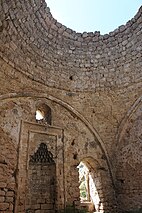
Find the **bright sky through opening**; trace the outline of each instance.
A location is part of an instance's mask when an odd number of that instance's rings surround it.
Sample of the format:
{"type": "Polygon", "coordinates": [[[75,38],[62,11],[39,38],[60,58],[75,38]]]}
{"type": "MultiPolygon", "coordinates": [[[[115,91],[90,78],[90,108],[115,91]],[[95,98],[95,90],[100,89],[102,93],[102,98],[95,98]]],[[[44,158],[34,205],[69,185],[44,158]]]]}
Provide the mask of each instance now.
{"type": "Polygon", "coordinates": [[[85,31],[89,32],[100,31],[102,35],[103,34],[108,33],[114,30],[121,25],[126,24],[127,21],[134,17],[138,10],[142,4],[142,0],[46,0],[48,6],[53,16],[56,20],[69,28],[78,32],[85,32],[85,31]]]}

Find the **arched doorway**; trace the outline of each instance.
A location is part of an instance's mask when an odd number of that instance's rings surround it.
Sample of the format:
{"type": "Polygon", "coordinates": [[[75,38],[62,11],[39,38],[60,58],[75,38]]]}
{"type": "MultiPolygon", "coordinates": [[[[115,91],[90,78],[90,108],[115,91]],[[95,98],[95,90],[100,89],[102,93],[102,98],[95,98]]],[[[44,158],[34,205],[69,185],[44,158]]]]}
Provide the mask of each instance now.
{"type": "Polygon", "coordinates": [[[103,212],[103,206],[101,198],[103,193],[102,191],[102,187],[100,175],[97,169],[97,164],[94,159],[90,158],[86,158],[81,161],[77,168],[78,168],[79,176],[79,180],[80,198],[81,206],[88,209],[89,211],[98,212],[103,212]]]}

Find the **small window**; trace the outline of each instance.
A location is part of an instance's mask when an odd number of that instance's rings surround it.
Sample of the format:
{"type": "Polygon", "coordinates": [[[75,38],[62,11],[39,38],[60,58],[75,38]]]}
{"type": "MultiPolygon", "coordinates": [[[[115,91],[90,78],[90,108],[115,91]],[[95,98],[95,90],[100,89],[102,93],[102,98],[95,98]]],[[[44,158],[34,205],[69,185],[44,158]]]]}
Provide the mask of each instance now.
{"type": "Polygon", "coordinates": [[[36,111],[36,115],[35,115],[37,123],[38,122],[45,122],[50,125],[51,125],[51,109],[48,105],[44,104],[42,104],[38,106],[36,111]]]}

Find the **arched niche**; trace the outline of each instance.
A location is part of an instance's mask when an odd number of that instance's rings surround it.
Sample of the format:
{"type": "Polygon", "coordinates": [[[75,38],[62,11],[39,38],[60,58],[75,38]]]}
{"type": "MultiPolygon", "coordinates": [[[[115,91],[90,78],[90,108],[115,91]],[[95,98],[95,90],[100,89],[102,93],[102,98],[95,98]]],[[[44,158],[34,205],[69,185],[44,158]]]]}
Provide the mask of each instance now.
{"type": "Polygon", "coordinates": [[[56,185],[56,166],[55,162],[53,158],[53,154],[48,150],[48,147],[46,143],[40,143],[40,144],[35,151],[33,155],[31,155],[29,160],[27,185],[26,198],[26,212],[31,212],[42,211],[44,208],[44,211],[50,211],[55,212],[56,206],[56,201],[57,197],[56,196],[57,192],[56,185]]]}
{"type": "Polygon", "coordinates": [[[37,105],[36,108],[36,121],[39,122],[45,122],[50,125],[51,125],[52,121],[52,114],[51,109],[48,105],[44,103],[41,103],[37,105]]]}

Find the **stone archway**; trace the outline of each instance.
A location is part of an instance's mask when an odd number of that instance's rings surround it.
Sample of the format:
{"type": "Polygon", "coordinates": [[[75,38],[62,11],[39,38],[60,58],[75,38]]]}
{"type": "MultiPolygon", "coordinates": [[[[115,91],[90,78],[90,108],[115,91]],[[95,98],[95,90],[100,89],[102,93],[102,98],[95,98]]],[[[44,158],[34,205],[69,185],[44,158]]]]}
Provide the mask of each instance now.
{"type": "MultiPolygon", "coordinates": [[[[41,142],[42,141],[36,140],[35,142],[35,138],[43,138],[42,135],[45,135],[45,139],[44,141],[49,139],[51,134],[54,141],[54,145],[55,151],[54,156],[59,153],[57,160],[57,164],[56,171],[57,175],[60,179],[58,180],[57,187],[59,192],[61,196],[60,197],[58,193],[58,200],[57,209],[61,208],[66,201],[65,196],[67,195],[67,202],[77,201],[79,197],[78,194],[72,194],[72,191],[70,191],[70,197],[66,194],[65,193],[68,188],[68,180],[64,178],[64,169],[67,163],[68,162],[64,162],[65,158],[63,158],[64,144],[63,135],[64,131],[62,129],[51,126],[46,126],[41,124],[28,122],[29,121],[22,121],[20,125],[19,149],[18,166],[18,170],[17,181],[18,179],[17,187],[18,185],[17,191],[17,195],[15,207],[15,212],[21,212],[25,210],[26,190],[27,184],[25,180],[27,180],[27,176],[29,157],[27,154],[32,155],[41,142]],[[62,149],[58,149],[58,145],[61,145],[62,149]],[[57,146],[57,154],[56,151],[56,144],[57,146]],[[60,172],[61,166],[62,168],[60,172]]],[[[7,99],[8,98],[12,100],[14,99],[16,100],[22,98],[32,97],[45,100],[48,99],[64,108],[78,118],[77,120],[80,127],[84,127],[84,134],[87,130],[86,140],[84,138],[83,133],[81,137],[84,142],[83,143],[84,148],[82,147],[81,152],[79,155],[79,160],[90,154],[85,153],[83,150],[90,150],[91,156],[96,155],[96,159],[98,159],[101,161],[101,165],[98,169],[103,177],[105,177],[103,181],[105,185],[106,179],[109,184],[106,191],[110,190],[110,194],[101,202],[106,202],[108,206],[105,210],[111,209],[115,199],[114,194],[112,180],[113,182],[111,170],[109,162],[109,158],[102,142],[99,136],[89,122],[77,111],[70,105],[50,95],[44,94],[24,93],[26,94],[9,94],[4,96],[3,99],[7,99]],[[87,138],[88,136],[89,142],[87,142],[87,138]],[[92,145],[95,143],[95,146],[92,145]]],[[[78,158],[74,152],[73,159],[73,163],[71,164],[69,173],[71,182],[76,178],[72,185],[74,189],[78,188],[78,171],[75,171],[77,165],[74,165],[78,158]]],[[[48,150],[52,152],[52,147],[48,150]]],[[[72,144],[72,150],[74,147],[72,144]]],[[[66,171],[68,172],[67,166],[66,171]]]]}
{"type": "Polygon", "coordinates": [[[50,95],[43,93],[42,94],[29,92],[28,93],[24,92],[26,93],[11,93],[3,95],[0,96],[0,100],[2,101],[10,99],[20,98],[25,97],[23,98],[29,97],[44,98],[48,100],[48,99],[60,105],[68,111],[72,113],[76,117],[80,119],[90,131],[94,136],[95,139],[101,150],[101,151],[105,157],[107,164],[111,179],[113,187],[115,183],[114,180],[114,176],[112,166],[110,161],[109,156],[103,141],[102,140],[100,136],[96,130],[90,123],[87,119],[70,105],[67,103],[51,95],[50,95]]]}
{"type": "Polygon", "coordinates": [[[82,205],[87,206],[89,207],[87,208],[91,211],[103,212],[104,206],[103,208],[104,198],[103,185],[102,180],[103,182],[103,175],[101,174],[100,167],[99,163],[94,159],[91,157],[87,157],[83,159],[82,159],[81,163],[86,167],[84,177],[85,175],[86,187],[86,194],[87,192],[86,200],[83,200],[82,205]]]}

